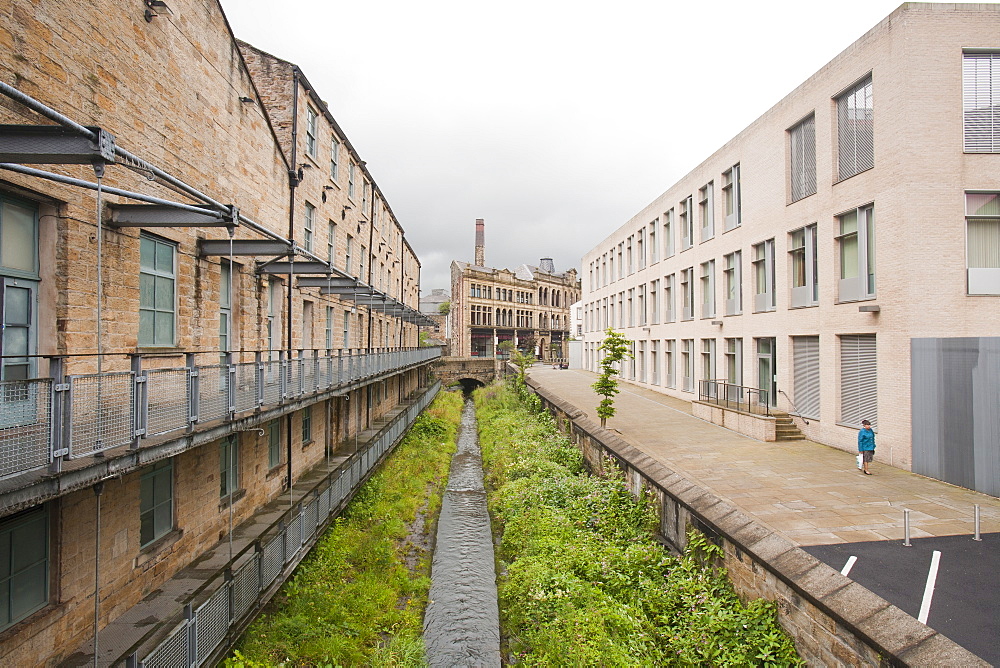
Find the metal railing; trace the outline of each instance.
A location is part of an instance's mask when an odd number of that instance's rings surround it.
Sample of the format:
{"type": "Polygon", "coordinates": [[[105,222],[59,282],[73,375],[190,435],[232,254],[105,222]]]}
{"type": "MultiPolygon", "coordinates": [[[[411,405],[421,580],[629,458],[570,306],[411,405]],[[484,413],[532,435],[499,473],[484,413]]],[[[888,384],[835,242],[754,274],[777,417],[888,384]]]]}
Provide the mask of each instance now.
{"type": "Polygon", "coordinates": [[[236,363],[232,354],[224,355],[222,364],[216,352],[212,364],[196,365],[196,353],[186,353],[184,367],[145,368],[143,355],[131,355],[131,369],[98,374],[65,374],[66,359],[58,356],[50,359],[50,378],[0,382],[0,480],[47,466],[57,473],[62,460],[83,457],[126,445],[138,448],[144,439],[197,430],[198,425],[217,420],[231,420],[254,411],[336,389],[386,373],[393,372],[440,357],[440,348],[426,347],[372,352],[340,351],[322,356],[316,351],[289,359],[283,352],[273,360],[265,360],[262,353],[254,353],[254,361],[236,363]]]}
{"type": "Polygon", "coordinates": [[[306,492],[297,504],[288,510],[180,604],[177,613],[151,629],[115,662],[139,668],[190,668],[200,666],[220,651],[223,643],[236,641],[232,631],[241,628],[273,592],[281,575],[290,573],[319,537],[331,518],[347,503],[370,473],[401,439],[423,409],[435,398],[441,386],[438,381],[416,401],[387,423],[366,448],[351,455],[343,464],[306,492]],[[148,653],[142,654],[143,647],[167,624],[171,631],[148,653]]]}
{"type": "Polygon", "coordinates": [[[734,384],[719,380],[702,380],[697,382],[699,387],[699,401],[716,405],[735,410],[770,416],[769,394],[767,390],[734,384]]]}

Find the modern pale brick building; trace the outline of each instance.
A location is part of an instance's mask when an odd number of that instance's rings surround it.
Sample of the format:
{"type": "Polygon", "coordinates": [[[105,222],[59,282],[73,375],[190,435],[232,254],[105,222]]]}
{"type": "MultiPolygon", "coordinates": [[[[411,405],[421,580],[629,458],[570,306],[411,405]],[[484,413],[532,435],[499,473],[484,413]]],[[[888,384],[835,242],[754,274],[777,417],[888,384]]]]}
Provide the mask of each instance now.
{"type": "MultiPolygon", "coordinates": [[[[807,438],[853,452],[862,419],[876,425],[879,460],[980,491],[1000,495],[1000,323],[1000,5],[905,3],[586,254],[582,261],[586,368],[596,369],[602,332],[611,326],[635,341],[635,358],[623,371],[627,381],[692,401],[761,403],[792,414],[807,438]]],[[[732,412],[695,404],[696,412],[718,421],[732,412]]]]}

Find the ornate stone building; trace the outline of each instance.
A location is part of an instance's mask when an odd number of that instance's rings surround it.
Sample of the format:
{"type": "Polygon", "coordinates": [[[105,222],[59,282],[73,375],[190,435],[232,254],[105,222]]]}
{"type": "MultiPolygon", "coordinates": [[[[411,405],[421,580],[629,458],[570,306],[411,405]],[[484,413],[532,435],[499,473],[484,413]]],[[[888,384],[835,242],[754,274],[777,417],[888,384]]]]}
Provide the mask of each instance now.
{"type": "Polygon", "coordinates": [[[452,295],[450,316],[451,326],[450,355],[456,356],[493,357],[504,353],[498,348],[504,341],[513,341],[519,350],[533,353],[541,360],[560,359],[567,357],[566,343],[570,333],[570,305],[580,298],[580,285],[575,268],[556,273],[551,257],[541,259],[538,266],[524,264],[514,270],[485,267],[485,227],[483,219],[476,219],[475,264],[453,260],[451,267],[452,295]]]}

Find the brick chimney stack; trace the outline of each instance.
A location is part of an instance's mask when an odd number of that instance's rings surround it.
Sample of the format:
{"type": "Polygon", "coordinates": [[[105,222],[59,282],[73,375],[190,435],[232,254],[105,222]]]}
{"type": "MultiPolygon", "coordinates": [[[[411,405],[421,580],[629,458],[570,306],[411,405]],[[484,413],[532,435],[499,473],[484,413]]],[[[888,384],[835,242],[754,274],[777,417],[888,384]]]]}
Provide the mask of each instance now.
{"type": "Polygon", "coordinates": [[[485,265],[484,219],[476,219],[475,257],[474,266],[484,267],[485,265]]]}

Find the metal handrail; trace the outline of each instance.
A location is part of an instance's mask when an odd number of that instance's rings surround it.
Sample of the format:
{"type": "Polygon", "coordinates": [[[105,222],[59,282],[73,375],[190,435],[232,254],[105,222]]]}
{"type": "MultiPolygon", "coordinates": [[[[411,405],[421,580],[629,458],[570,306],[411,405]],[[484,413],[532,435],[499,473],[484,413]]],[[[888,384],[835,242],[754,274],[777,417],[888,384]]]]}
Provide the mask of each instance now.
{"type": "Polygon", "coordinates": [[[778,390],[779,394],[783,395],[790,405],[794,412],[789,413],[790,416],[798,417],[802,420],[805,425],[808,425],[809,423],[808,419],[804,416],[803,416],[790,397],[782,390],[778,390]]]}
{"type": "Polygon", "coordinates": [[[769,394],[767,390],[746,386],[734,384],[719,380],[700,380],[699,385],[699,401],[751,413],[761,413],[766,416],[770,416],[769,394]],[[756,402],[752,401],[752,397],[756,397],[756,402]]]}

